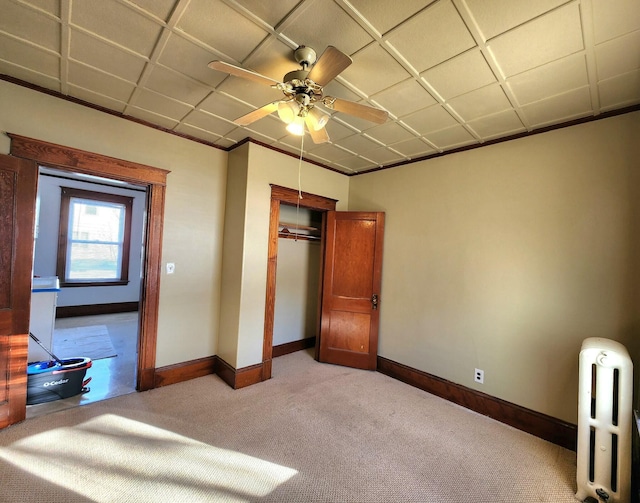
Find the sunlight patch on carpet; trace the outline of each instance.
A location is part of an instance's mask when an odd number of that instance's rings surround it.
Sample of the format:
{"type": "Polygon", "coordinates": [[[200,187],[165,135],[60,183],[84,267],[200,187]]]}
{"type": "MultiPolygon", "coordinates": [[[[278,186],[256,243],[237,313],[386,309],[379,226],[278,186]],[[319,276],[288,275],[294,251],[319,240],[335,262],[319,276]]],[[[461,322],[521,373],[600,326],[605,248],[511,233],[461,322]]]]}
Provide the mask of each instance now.
{"type": "Polygon", "coordinates": [[[106,326],[104,325],[97,325],[93,326],[55,329],[53,339],[53,353],[59,358],[87,357],[95,360],[117,356],[106,326]]]}
{"type": "Polygon", "coordinates": [[[157,427],[112,414],[106,414],[72,427],[59,428],[28,437],[0,450],[0,458],[53,484],[61,486],[98,502],[131,501],[131,496],[136,494],[135,501],[156,503],[161,494],[163,501],[181,501],[196,502],[213,501],[248,502],[267,495],[296,474],[296,470],[240,453],[212,446],[157,427]]]}

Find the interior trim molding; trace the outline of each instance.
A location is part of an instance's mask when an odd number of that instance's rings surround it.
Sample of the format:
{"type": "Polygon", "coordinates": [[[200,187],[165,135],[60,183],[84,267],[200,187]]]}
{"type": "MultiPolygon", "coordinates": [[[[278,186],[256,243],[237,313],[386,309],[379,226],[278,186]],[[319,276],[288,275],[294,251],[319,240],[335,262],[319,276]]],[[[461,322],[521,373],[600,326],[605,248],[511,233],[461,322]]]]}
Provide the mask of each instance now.
{"type": "Polygon", "coordinates": [[[160,387],[190,380],[196,378],[216,373],[218,362],[217,356],[212,356],[161,367],[156,369],[154,375],[154,387],[160,387]]]}
{"type": "Polygon", "coordinates": [[[164,221],[164,212],[167,175],[170,171],[129,161],[22,136],[7,132],[7,136],[11,139],[10,154],[14,156],[32,160],[40,164],[54,167],[64,171],[77,172],[125,181],[146,187],[147,195],[146,209],[147,213],[144,248],[145,252],[142,265],[144,273],[139,306],[139,339],[137,363],[136,390],[141,391],[152,389],[154,382],[161,271],[162,237],[164,221]]]}
{"type": "Polygon", "coordinates": [[[216,374],[231,387],[234,389],[240,389],[258,383],[262,381],[262,363],[238,369],[236,369],[221,358],[216,356],[216,374]]]}
{"type": "Polygon", "coordinates": [[[633,414],[632,439],[632,463],[631,486],[631,503],[640,503],[640,411],[634,410],[633,414]]]}
{"type": "MultiPolygon", "coordinates": [[[[212,374],[216,374],[233,389],[238,389],[262,382],[261,376],[262,370],[262,363],[237,370],[218,356],[214,355],[161,367],[155,369],[153,379],[155,388],[187,381],[196,378],[212,374]]],[[[274,346],[274,357],[281,356],[305,349],[314,347],[316,338],[311,337],[301,340],[274,346]]]]}
{"type": "MultiPolygon", "coordinates": [[[[305,192],[300,194],[298,190],[271,184],[271,195],[269,229],[268,255],[267,266],[267,280],[265,298],[265,310],[263,340],[262,375],[262,381],[271,378],[272,370],[273,346],[273,336],[275,313],[276,287],[276,278],[278,247],[280,204],[288,204],[323,212],[321,236],[324,234],[326,211],[335,210],[337,200],[305,192]]],[[[325,248],[322,236],[320,241],[321,249],[325,248]]],[[[322,280],[318,288],[322,289],[322,280]]],[[[320,310],[321,302],[318,307],[320,310]]]]}
{"type": "MultiPolygon", "coordinates": [[[[447,151],[428,155],[366,170],[355,173],[346,173],[303,156],[304,161],[349,177],[356,176],[380,170],[393,168],[463,151],[479,148],[524,137],[538,134],[553,130],[633,112],[640,110],[640,105],[632,105],[625,108],[603,112],[597,115],[589,116],[512,135],[507,137],[488,140],[481,143],[470,145],[447,151]]],[[[70,96],[39,86],[5,74],[0,74],[0,80],[7,82],[89,108],[176,136],[221,150],[229,152],[248,142],[273,150],[290,157],[299,158],[299,155],[278,148],[248,137],[235,144],[228,147],[222,147],[196,137],[165,128],[131,116],[70,96]]]]}
{"type": "Polygon", "coordinates": [[[139,301],[129,302],[110,303],[72,306],[56,306],[56,318],[64,318],[82,316],[109,314],[132,312],[138,311],[139,305],[139,301]]]}
{"type": "Polygon", "coordinates": [[[377,362],[379,372],[474,411],[565,448],[575,451],[577,439],[577,426],[561,420],[506,401],[438,377],[379,356],[377,362]]]}
{"type": "Polygon", "coordinates": [[[315,336],[274,346],[273,347],[272,357],[274,358],[282,356],[293,353],[298,351],[303,350],[314,347],[316,342],[316,337],[315,336]]]}

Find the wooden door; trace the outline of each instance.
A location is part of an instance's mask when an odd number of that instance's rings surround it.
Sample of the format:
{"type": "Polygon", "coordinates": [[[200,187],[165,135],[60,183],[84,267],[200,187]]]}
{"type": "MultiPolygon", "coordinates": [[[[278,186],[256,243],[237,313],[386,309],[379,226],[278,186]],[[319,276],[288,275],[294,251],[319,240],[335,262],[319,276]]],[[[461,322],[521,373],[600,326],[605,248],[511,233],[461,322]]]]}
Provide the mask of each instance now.
{"type": "Polygon", "coordinates": [[[377,363],[377,348],[378,336],[384,221],[384,213],[374,212],[342,212],[328,211],[326,219],[326,232],[320,338],[318,349],[318,361],[358,368],[375,370],[377,363]]]}
{"type": "Polygon", "coordinates": [[[24,419],[26,414],[27,359],[34,233],[37,168],[34,162],[0,154],[0,429],[24,419]]]}

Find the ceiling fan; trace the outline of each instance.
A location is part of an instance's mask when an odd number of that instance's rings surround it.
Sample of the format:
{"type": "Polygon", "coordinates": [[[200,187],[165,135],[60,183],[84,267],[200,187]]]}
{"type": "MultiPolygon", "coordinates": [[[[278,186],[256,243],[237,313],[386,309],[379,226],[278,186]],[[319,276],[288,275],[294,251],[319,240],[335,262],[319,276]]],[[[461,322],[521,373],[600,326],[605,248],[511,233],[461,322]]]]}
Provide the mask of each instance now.
{"type": "Polygon", "coordinates": [[[309,47],[301,46],[294,51],[295,60],[301,65],[301,69],[292,71],[286,74],[281,82],[243,68],[221,61],[212,61],[208,66],[213,69],[275,88],[283,92],[284,97],[238,118],[233,122],[238,125],[246,126],[272,113],[277,110],[281,119],[288,124],[287,130],[294,134],[303,135],[306,126],[314,143],[322,143],[328,141],[329,137],[324,127],[331,116],[318,107],[319,103],[330,109],[381,124],[387,120],[388,115],[386,111],[331,96],[324,96],[322,88],[332,80],[352,63],[351,58],[332,46],[328,46],[318,60],[315,50],[309,47]]]}

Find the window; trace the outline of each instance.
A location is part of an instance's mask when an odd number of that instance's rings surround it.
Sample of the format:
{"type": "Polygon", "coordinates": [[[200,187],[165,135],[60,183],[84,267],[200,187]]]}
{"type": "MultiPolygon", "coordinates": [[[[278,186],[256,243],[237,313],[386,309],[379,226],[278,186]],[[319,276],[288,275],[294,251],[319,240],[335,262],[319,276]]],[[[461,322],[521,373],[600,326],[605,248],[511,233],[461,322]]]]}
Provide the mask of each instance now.
{"type": "Polygon", "coordinates": [[[131,218],[133,197],[95,192],[72,188],[62,187],[57,272],[63,286],[81,286],[122,285],[128,283],[128,273],[131,218]]]}

